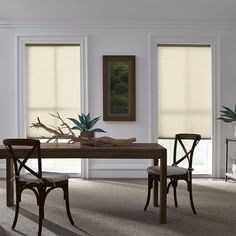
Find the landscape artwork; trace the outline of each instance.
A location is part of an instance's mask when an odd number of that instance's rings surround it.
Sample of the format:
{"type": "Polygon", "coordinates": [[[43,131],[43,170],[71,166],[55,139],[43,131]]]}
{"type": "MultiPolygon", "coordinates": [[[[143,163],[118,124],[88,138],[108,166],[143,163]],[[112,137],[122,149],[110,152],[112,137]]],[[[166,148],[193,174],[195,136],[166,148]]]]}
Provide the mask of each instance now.
{"type": "Polygon", "coordinates": [[[135,56],[103,56],[103,116],[103,120],[112,121],[131,121],[135,120],[135,56]]]}

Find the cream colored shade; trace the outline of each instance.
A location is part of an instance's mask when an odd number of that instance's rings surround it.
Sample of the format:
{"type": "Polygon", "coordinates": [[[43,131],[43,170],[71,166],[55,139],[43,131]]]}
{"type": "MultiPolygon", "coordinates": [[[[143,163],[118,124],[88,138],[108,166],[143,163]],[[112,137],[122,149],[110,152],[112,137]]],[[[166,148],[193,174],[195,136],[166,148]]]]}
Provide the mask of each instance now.
{"type": "Polygon", "coordinates": [[[183,132],[197,133],[201,134],[203,138],[211,138],[212,90],[212,51],[210,46],[172,45],[158,45],[157,50],[157,110],[157,132],[159,138],[173,138],[176,133],[185,133],[183,132]]]}
{"type": "Polygon", "coordinates": [[[29,128],[32,122],[37,122],[37,117],[39,117],[42,123],[48,125],[59,126],[61,123],[56,119],[51,117],[49,113],[55,114],[58,112],[63,119],[70,124],[70,121],[66,118],[71,117],[76,118],[80,111],[80,45],[26,45],[26,58],[27,92],[27,112],[26,117],[27,137],[51,137],[52,135],[42,129],[29,128]]]}

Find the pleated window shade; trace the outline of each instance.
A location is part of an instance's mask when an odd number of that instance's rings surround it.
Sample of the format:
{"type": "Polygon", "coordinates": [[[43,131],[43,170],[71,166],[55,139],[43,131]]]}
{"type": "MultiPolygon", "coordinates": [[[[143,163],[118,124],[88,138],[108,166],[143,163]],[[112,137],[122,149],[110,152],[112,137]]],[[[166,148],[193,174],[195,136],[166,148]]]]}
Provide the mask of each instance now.
{"type": "Polygon", "coordinates": [[[70,121],[66,118],[71,117],[76,118],[80,111],[80,45],[26,45],[26,64],[27,86],[27,104],[26,125],[27,129],[26,132],[27,137],[39,137],[43,136],[47,137],[51,137],[52,135],[42,129],[30,128],[31,122],[37,122],[37,117],[39,117],[42,123],[56,127],[61,124],[59,120],[50,116],[49,113],[56,114],[58,111],[60,115],[69,125],[70,121]]]}
{"type": "Polygon", "coordinates": [[[158,129],[157,132],[159,138],[173,138],[176,133],[192,132],[201,134],[203,138],[211,138],[212,91],[212,84],[211,80],[212,76],[212,55],[211,46],[205,45],[201,46],[197,45],[157,45],[157,100],[157,125],[158,129]]]}

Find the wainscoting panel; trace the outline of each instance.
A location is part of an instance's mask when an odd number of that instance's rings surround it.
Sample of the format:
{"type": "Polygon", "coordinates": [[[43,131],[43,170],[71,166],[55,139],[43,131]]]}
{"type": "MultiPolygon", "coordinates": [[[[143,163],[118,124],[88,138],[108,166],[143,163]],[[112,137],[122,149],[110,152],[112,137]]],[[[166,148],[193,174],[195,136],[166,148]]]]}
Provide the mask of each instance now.
{"type": "Polygon", "coordinates": [[[89,178],[145,178],[147,177],[146,166],[145,164],[95,164],[91,166],[89,170],[89,178]]]}

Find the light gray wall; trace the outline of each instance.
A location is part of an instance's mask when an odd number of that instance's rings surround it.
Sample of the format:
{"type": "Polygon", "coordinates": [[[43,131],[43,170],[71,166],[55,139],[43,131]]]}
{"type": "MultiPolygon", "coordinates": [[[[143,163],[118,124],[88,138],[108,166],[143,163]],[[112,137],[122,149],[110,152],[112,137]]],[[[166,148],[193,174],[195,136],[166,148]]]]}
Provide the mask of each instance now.
{"type": "Polygon", "coordinates": [[[176,1],[170,0],[101,0],[22,0],[0,0],[0,20],[21,20],[25,19],[36,20],[67,20],[100,21],[135,21],[140,20],[144,21],[177,20],[191,20],[232,21],[236,19],[235,12],[236,5],[235,0],[178,0],[176,1]]]}
{"type": "MultiPolygon", "coordinates": [[[[29,1],[25,0],[5,1],[0,1],[0,69],[1,73],[0,80],[0,107],[1,111],[0,124],[0,139],[17,136],[17,98],[16,39],[16,35],[56,35],[60,36],[83,35],[88,36],[88,61],[89,99],[89,110],[96,115],[102,115],[102,55],[136,55],[136,122],[105,122],[101,121],[99,126],[107,130],[109,136],[123,138],[136,137],[138,142],[149,142],[151,134],[149,132],[149,117],[152,113],[152,108],[149,108],[149,76],[150,72],[149,63],[150,56],[149,51],[149,36],[183,38],[213,38],[219,41],[217,50],[219,63],[218,73],[219,77],[219,94],[217,103],[229,106],[235,105],[235,91],[236,85],[235,72],[236,50],[236,17],[234,13],[236,9],[235,1],[178,1],[178,5],[174,6],[172,1],[144,1],[140,0],[116,1],[101,0],[94,1],[90,0],[78,1],[51,1],[29,1]]],[[[92,160],[90,164],[90,176],[95,177],[143,177],[147,175],[144,170],[147,165],[147,161],[126,161],[92,160]]],[[[216,128],[217,156],[212,158],[219,158],[219,164],[217,168],[223,172],[224,164],[224,138],[232,135],[231,127],[218,122],[216,128]]],[[[213,108],[218,111],[219,107],[213,108]]]]}

